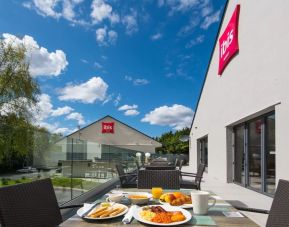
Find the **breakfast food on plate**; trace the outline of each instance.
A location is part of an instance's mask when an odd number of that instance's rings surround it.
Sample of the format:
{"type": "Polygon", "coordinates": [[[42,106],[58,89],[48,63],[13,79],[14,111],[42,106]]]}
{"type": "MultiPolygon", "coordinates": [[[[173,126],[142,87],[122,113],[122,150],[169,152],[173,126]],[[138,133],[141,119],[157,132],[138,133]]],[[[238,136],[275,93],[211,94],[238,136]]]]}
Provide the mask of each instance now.
{"type": "Polygon", "coordinates": [[[114,205],[109,204],[109,206],[106,202],[106,204],[102,204],[87,215],[87,217],[92,218],[100,218],[113,217],[121,213],[125,210],[125,208],[124,206],[114,205]]]}
{"type": "Polygon", "coordinates": [[[163,194],[160,198],[160,201],[169,203],[170,205],[175,206],[179,206],[185,204],[190,204],[192,203],[191,198],[191,196],[183,194],[184,193],[178,192],[174,192],[172,193],[167,193],[163,194]]]}
{"type": "Polygon", "coordinates": [[[132,196],[128,196],[128,198],[133,199],[147,199],[148,197],[144,195],[130,195],[132,196]]]}
{"type": "Polygon", "coordinates": [[[145,220],[157,223],[170,223],[184,221],[186,218],[181,211],[167,211],[160,206],[154,206],[150,207],[144,207],[141,212],[140,215],[145,220]]]}

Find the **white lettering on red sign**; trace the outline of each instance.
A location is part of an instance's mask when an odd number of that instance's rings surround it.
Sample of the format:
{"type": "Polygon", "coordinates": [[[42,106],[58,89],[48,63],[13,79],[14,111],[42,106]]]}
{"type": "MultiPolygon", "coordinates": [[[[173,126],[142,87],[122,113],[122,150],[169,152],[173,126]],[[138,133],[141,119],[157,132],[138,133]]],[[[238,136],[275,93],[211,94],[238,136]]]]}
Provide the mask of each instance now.
{"type": "Polygon", "coordinates": [[[112,133],[113,135],[114,131],[114,122],[102,122],[102,133],[112,133]]]}
{"type": "Polygon", "coordinates": [[[238,21],[240,9],[240,5],[237,5],[231,18],[224,32],[221,36],[219,40],[219,66],[218,73],[220,76],[229,62],[238,51],[239,50],[238,37],[238,21]]]}

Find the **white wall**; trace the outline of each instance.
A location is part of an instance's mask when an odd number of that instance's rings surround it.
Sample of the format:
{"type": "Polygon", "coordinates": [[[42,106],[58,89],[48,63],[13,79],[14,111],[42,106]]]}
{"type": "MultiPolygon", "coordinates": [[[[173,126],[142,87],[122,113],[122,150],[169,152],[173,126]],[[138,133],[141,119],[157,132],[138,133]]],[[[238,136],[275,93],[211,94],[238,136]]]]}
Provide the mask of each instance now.
{"type": "Polygon", "coordinates": [[[227,178],[227,165],[226,154],[227,150],[226,137],[226,127],[250,116],[271,106],[275,107],[276,121],[276,178],[282,178],[289,179],[289,169],[288,165],[289,157],[289,140],[287,135],[289,127],[289,15],[288,11],[289,7],[289,0],[244,0],[240,1],[236,0],[229,0],[227,11],[222,25],[220,35],[222,34],[237,4],[241,5],[239,20],[239,54],[228,64],[221,77],[218,76],[219,46],[215,47],[213,56],[195,117],[191,132],[190,160],[190,164],[196,171],[197,161],[197,139],[207,134],[208,138],[208,173],[214,177],[219,179],[225,182],[227,178]]]}

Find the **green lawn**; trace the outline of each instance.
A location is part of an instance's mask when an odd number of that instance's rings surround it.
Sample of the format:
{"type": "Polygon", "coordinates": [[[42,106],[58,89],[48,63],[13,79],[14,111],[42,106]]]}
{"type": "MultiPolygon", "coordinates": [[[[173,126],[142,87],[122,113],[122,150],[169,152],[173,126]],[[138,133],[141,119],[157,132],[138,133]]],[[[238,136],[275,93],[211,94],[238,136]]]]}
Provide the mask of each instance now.
{"type": "MultiPolygon", "coordinates": [[[[73,178],[72,180],[72,184],[73,188],[83,189],[88,190],[101,184],[102,183],[85,180],[78,178],[73,178]]],[[[14,180],[7,178],[0,178],[0,187],[4,186],[13,185],[21,183],[25,183],[33,181],[37,179],[27,178],[23,177],[23,178],[15,180],[14,180]]],[[[70,188],[71,184],[71,179],[66,177],[53,177],[51,178],[52,180],[53,186],[58,187],[65,187],[70,188]]]]}

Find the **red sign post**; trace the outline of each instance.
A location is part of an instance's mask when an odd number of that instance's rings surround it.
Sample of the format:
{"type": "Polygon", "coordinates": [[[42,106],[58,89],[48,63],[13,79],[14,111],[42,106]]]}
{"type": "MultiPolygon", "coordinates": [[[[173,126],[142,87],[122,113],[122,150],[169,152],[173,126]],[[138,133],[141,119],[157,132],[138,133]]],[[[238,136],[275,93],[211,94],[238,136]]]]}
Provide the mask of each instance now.
{"type": "Polygon", "coordinates": [[[221,36],[219,40],[219,65],[218,74],[221,75],[227,65],[234,55],[238,52],[239,48],[238,41],[238,22],[240,10],[240,5],[237,5],[231,18],[224,32],[221,36]]]}
{"type": "Polygon", "coordinates": [[[114,122],[102,122],[102,131],[103,135],[105,133],[112,133],[113,135],[114,131],[114,122]]]}

